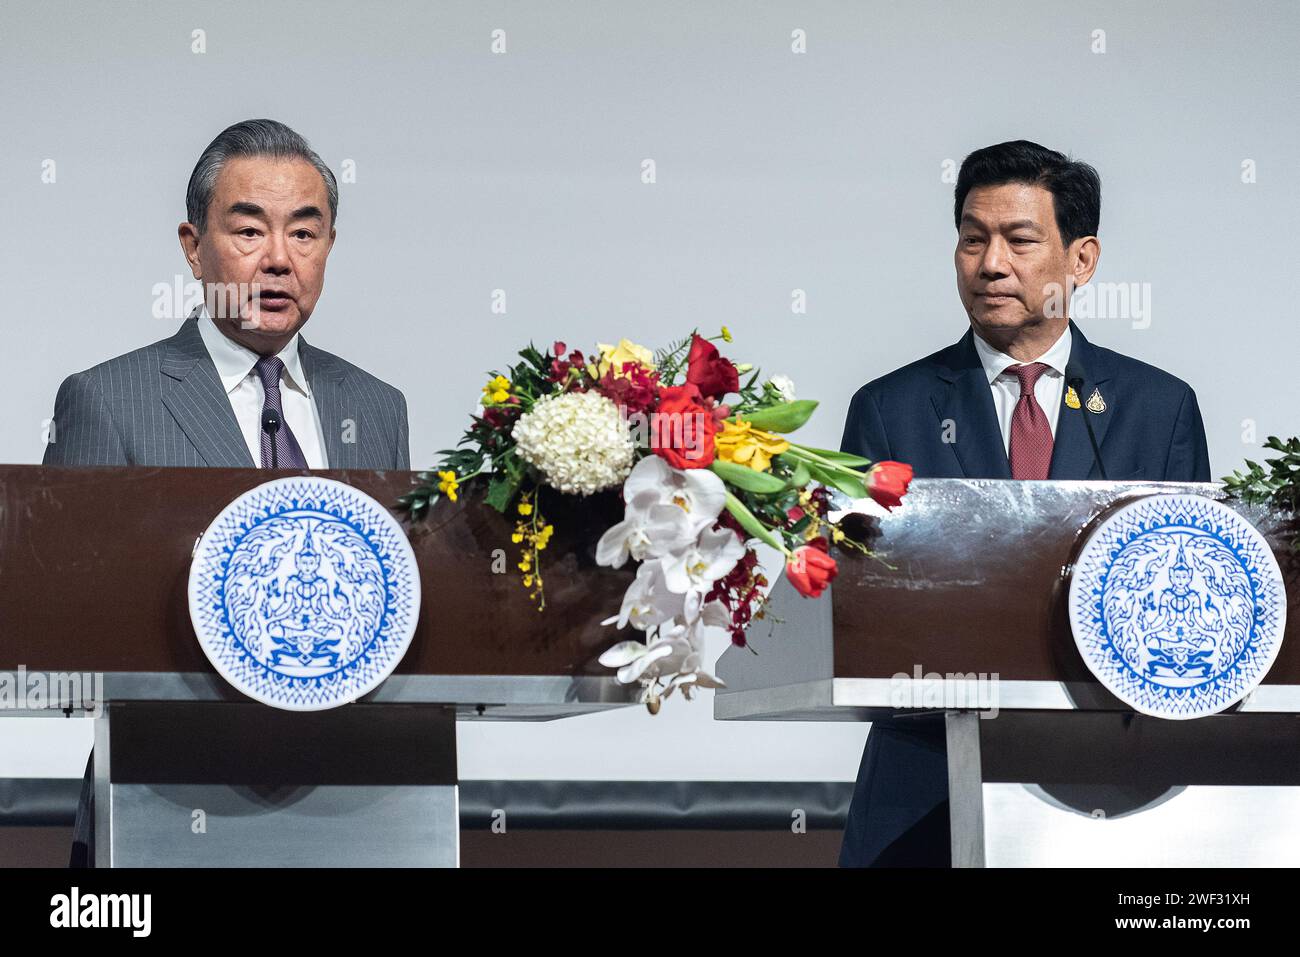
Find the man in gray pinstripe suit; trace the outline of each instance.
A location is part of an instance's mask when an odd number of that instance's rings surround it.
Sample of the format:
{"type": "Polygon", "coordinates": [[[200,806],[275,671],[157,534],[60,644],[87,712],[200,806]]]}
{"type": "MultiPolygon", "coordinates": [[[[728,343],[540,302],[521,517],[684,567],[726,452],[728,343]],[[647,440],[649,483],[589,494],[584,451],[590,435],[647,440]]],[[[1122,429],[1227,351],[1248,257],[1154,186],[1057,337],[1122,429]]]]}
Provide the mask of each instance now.
{"type": "MultiPolygon", "coordinates": [[[[204,301],[172,336],[67,377],[59,389],[44,464],[371,469],[409,469],[407,406],[403,393],[339,357],[306,344],[298,332],[310,317],[323,285],[326,260],[335,238],[338,192],[334,175],[300,135],[274,120],[248,120],[224,130],[203,152],[188,183],[187,221],[178,228],[181,245],[194,276],[204,286],[204,301]]],[[[83,784],[74,832],[73,865],[93,864],[93,754],[83,784]]]]}

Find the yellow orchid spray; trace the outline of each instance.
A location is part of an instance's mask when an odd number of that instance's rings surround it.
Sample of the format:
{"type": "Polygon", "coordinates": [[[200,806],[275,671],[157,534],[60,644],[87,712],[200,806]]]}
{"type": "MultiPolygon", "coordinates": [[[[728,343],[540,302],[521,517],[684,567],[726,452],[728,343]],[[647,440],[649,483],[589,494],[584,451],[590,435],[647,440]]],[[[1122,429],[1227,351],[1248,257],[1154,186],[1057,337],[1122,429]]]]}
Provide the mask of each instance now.
{"type": "Polygon", "coordinates": [[[554,527],[543,519],[539,509],[534,506],[531,493],[525,493],[516,506],[519,517],[511,537],[513,543],[522,545],[521,558],[517,566],[521,574],[523,585],[530,590],[530,598],[538,602],[538,611],[545,609],[544,584],[541,569],[540,551],[545,550],[554,532],[554,527]]]}

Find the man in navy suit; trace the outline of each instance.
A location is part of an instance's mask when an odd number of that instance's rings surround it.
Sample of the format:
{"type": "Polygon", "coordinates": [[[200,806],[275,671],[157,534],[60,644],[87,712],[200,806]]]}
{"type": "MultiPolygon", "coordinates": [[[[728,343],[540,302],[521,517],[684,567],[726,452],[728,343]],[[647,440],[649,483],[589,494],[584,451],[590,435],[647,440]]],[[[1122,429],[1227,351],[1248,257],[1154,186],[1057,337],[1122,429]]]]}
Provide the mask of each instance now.
{"type": "MultiPolygon", "coordinates": [[[[1189,385],[1162,370],[1089,342],[1067,315],[1071,292],[1091,280],[1099,259],[1100,178],[1092,167],[1025,140],[978,149],[963,161],[955,189],[957,286],[970,326],[959,342],[862,386],[851,402],[841,449],[876,460],[909,462],[917,477],[1210,481],[1207,445],[1196,396],[1189,385]],[[1087,427],[1090,423],[1100,455],[1094,453],[1087,427]]],[[[840,866],[950,866],[946,744],[942,716],[919,716],[903,727],[873,727],[868,737],[846,827],[840,866]]]]}

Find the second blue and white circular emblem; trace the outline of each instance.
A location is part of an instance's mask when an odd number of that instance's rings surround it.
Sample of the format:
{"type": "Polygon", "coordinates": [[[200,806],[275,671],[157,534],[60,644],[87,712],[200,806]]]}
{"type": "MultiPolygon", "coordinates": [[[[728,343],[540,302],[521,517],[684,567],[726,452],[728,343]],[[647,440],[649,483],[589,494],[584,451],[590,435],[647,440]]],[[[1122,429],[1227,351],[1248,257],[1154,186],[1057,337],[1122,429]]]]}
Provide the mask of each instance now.
{"type": "Polygon", "coordinates": [[[237,690],[270,706],[289,710],[324,710],[351,702],[376,688],[400,662],[414,634],[420,607],[420,581],[414,554],[401,526],[379,502],[349,485],[323,478],[300,476],[270,481],[239,496],[220,513],[200,539],[191,567],[188,592],[191,620],[201,646],[215,669],[237,690]]]}
{"type": "Polygon", "coordinates": [[[1286,601],[1281,572],[1268,542],[1249,521],[1225,504],[1201,495],[1149,495],[1118,509],[1095,529],[1080,552],[1070,584],[1069,612],[1076,645],[1094,675],[1113,694],[1138,712],[1163,718],[1190,719],[1220,712],[1240,701],[1261,682],[1278,654],[1285,626],[1286,601]]]}

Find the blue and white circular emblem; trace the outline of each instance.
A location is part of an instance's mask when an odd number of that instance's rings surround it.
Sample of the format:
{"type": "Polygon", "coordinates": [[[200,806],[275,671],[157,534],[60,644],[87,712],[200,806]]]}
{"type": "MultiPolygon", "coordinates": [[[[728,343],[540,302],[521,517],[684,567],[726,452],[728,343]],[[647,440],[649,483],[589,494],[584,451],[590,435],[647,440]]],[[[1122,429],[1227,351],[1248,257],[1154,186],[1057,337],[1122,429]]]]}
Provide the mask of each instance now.
{"type": "Polygon", "coordinates": [[[1281,572],[1268,543],[1253,525],[1226,504],[1197,494],[1150,495],[1120,508],[1097,527],[1086,542],[1075,565],[1069,592],[1070,619],[1077,647],[1097,679],[1117,697],[1138,712],[1162,718],[1190,719],[1220,712],[1240,701],[1261,682],[1278,654],[1285,626],[1286,602],[1281,572]]]}
{"type": "Polygon", "coordinates": [[[215,669],[237,690],[265,704],[288,710],[323,710],[349,703],[377,687],[400,662],[414,634],[420,607],[420,582],[415,557],[401,526],[381,504],[353,487],[330,479],[300,476],[273,480],[232,500],[202,535],[192,562],[188,589],[190,616],[199,642],[215,669]]]}

